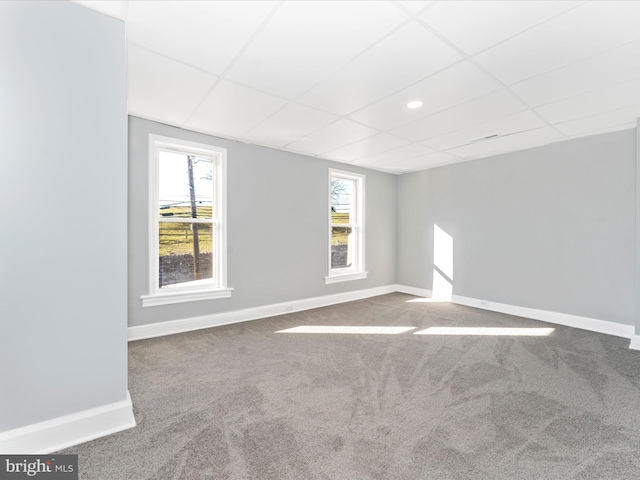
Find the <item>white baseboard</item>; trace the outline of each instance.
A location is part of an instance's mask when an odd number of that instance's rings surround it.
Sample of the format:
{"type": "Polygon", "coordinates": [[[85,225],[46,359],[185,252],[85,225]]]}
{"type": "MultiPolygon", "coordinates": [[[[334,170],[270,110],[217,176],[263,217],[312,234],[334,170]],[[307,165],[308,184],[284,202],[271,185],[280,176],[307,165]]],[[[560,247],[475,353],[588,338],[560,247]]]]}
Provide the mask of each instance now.
{"type": "Polygon", "coordinates": [[[398,292],[417,296],[424,297],[431,297],[432,291],[430,290],[414,287],[402,285],[395,285],[397,293],[398,292]]]}
{"type": "Polygon", "coordinates": [[[137,340],[185,332],[264,318],[352,301],[390,293],[397,291],[395,284],[386,286],[305,299],[239,310],[177,320],[129,327],[128,332],[129,341],[137,340]]]}
{"type": "Polygon", "coordinates": [[[453,295],[452,302],[458,304],[533,319],[555,324],[626,338],[631,338],[635,331],[634,326],[619,323],[562,313],[500,303],[457,295],[453,295]]]}
{"type": "Polygon", "coordinates": [[[640,350],[640,335],[632,335],[630,341],[629,349],[636,350],[640,350]]]}
{"type": "Polygon", "coordinates": [[[126,400],[60,417],[50,420],[11,430],[0,433],[0,454],[46,454],[54,452],[88,441],[134,427],[136,423],[133,413],[131,398],[128,391],[126,400]]]}
{"type": "MultiPolygon", "coordinates": [[[[281,303],[172,321],[129,327],[129,341],[144,339],[253,320],[300,311],[396,292],[429,298],[433,293],[426,289],[396,284],[386,286],[281,303]]],[[[506,304],[457,295],[453,295],[452,302],[463,305],[513,315],[620,337],[633,339],[629,348],[640,350],[640,336],[634,336],[635,328],[629,325],[574,315],[506,304]]]]}

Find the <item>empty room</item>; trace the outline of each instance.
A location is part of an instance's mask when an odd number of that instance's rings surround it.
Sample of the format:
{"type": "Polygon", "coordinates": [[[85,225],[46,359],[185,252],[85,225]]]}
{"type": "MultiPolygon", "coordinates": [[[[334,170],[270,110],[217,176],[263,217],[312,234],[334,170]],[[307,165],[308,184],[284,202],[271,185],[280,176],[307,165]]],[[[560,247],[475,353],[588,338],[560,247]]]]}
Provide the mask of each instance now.
{"type": "Polygon", "coordinates": [[[0,477],[103,480],[228,479],[460,480],[464,479],[627,479],[640,477],[640,260],[640,1],[66,1],[0,1],[0,199],[2,206],[0,317],[0,477]]]}

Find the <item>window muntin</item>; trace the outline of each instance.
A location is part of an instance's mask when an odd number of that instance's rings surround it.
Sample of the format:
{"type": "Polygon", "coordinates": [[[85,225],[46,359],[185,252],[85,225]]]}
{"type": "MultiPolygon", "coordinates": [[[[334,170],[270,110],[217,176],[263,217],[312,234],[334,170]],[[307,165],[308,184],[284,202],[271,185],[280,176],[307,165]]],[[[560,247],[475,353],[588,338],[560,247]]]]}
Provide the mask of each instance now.
{"type": "Polygon", "coordinates": [[[150,174],[151,178],[150,213],[150,295],[142,297],[144,306],[230,296],[230,290],[226,286],[225,172],[226,162],[226,149],[152,135],[150,139],[150,174]]]}
{"type": "Polygon", "coordinates": [[[329,219],[330,226],[329,239],[329,274],[326,279],[328,284],[337,281],[348,280],[367,277],[364,271],[364,176],[352,173],[330,169],[329,182],[329,204],[330,208],[329,219]]]}

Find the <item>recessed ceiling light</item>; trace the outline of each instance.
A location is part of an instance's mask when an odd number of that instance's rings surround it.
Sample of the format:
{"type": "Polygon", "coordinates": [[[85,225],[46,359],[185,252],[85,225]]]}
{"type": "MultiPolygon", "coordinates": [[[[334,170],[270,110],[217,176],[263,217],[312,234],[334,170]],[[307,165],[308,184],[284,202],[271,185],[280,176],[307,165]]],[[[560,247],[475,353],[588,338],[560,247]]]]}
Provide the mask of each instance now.
{"type": "Polygon", "coordinates": [[[419,108],[423,106],[423,102],[419,100],[413,100],[415,101],[411,101],[405,106],[410,109],[415,109],[419,108]]]}

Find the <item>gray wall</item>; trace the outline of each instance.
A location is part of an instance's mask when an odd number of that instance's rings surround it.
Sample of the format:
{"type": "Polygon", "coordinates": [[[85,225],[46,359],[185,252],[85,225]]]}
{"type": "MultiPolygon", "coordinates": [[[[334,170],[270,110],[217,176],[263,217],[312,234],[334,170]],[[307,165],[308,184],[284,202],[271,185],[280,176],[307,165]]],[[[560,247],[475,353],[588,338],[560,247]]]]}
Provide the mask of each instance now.
{"type": "Polygon", "coordinates": [[[272,149],[217,138],[130,116],[129,123],[129,325],[133,326],[191,317],[393,284],[395,280],[396,176],[272,149]],[[234,290],[231,298],[142,308],[140,296],[148,293],[148,138],[151,133],[228,148],[228,283],[234,290]],[[325,285],[324,278],[327,274],[328,167],[366,174],[366,267],[369,272],[368,279],[325,285]]]}
{"type": "Polygon", "coordinates": [[[640,117],[637,121],[636,132],[636,144],[635,167],[635,186],[636,190],[635,203],[636,224],[635,225],[635,256],[634,260],[635,264],[635,335],[640,335],[640,195],[638,192],[640,188],[640,117]]]}
{"type": "Polygon", "coordinates": [[[502,303],[565,313],[634,325],[635,150],[636,134],[635,129],[558,143],[547,146],[400,176],[398,184],[398,227],[397,280],[400,284],[431,289],[433,261],[433,224],[437,225],[453,237],[453,294],[502,303]]]}
{"type": "Polygon", "coordinates": [[[69,2],[0,2],[0,180],[0,203],[2,210],[0,266],[0,432],[125,399],[127,391],[126,338],[126,191],[127,185],[126,134],[126,79],[123,23],[69,2]]]}

